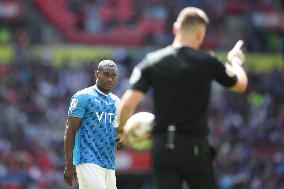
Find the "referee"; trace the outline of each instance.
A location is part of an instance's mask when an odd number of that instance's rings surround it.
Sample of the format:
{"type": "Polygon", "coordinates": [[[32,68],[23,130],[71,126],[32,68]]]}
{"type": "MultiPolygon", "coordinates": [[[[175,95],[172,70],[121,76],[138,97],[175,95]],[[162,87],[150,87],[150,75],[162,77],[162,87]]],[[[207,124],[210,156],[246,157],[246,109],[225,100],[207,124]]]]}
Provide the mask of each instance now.
{"type": "Polygon", "coordinates": [[[172,44],[157,51],[147,54],[143,60],[134,68],[130,81],[131,85],[122,98],[118,112],[118,129],[123,140],[122,130],[127,120],[133,113],[137,105],[141,99],[151,87],[153,91],[155,120],[153,130],[153,141],[152,158],[154,181],[156,189],[178,189],[182,187],[182,182],[185,181],[191,189],[215,189],[217,186],[214,176],[212,162],[214,158],[214,150],[209,146],[208,141],[209,128],[207,123],[210,104],[211,82],[216,81],[223,86],[235,92],[244,92],[247,86],[247,76],[242,66],[245,57],[241,49],[244,41],[238,41],[233,49],[228,52],[228,63],[222,62],[213,56],[205,52],[202,52],[199,48],[203,41],[205,34],[207,25],[209,21],[207,15],[200,9],[193,7],[187,7],[180,12],[176,21],[173,26],[175,38],[172,44]]]}

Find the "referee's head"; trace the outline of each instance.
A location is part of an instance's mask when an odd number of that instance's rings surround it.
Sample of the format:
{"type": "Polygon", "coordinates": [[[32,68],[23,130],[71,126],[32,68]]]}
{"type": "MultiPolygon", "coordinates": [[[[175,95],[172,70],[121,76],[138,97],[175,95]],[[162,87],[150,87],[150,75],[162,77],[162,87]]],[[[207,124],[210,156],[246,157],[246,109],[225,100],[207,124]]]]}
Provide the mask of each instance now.
{"type": "Polygon", "coordinates": [[[183,9],[182,9],[178,16],[173,28],[175,36],[175,40],[177,40],[186,45],[192,46],[194,48],[199,48],[199,47],[203,41],[206,31],[206,27],[209,22],[209,20],[205,12],[202,10],[198,8],[194,7],[187,7],[183,9]]]}

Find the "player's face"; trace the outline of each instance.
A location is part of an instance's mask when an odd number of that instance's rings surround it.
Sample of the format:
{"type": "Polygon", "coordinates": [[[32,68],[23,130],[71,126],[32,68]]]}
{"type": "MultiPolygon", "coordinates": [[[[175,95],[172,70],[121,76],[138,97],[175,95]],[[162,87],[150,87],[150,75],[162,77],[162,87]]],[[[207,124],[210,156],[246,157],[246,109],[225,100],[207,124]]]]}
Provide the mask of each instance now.
{"type": "Polygon", "coordinates": [[[97,70],[96,72],[97,82],[96,84],[99,89],[103,92],[105,93],[109,93],[112,89],[115,83],[116,83],[117,75],[117,69],[112,67],[107,67],[100,71],[97,70]]]}

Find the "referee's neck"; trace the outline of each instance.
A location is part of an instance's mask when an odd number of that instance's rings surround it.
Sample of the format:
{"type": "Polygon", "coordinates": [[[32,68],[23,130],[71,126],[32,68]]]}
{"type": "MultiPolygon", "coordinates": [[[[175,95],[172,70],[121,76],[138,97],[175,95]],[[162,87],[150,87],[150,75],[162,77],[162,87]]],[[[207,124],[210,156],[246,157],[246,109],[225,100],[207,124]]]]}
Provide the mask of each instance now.
{"type": "Polygon", "coordinates": [[[181,37],[176,37],[172,44],[174,48],[175,47],[179,47],[184,46],[189,47],[194,49],[198,49],[199,48],[197,44],[193,41],[189,39],[179,38],[181,37]]]}

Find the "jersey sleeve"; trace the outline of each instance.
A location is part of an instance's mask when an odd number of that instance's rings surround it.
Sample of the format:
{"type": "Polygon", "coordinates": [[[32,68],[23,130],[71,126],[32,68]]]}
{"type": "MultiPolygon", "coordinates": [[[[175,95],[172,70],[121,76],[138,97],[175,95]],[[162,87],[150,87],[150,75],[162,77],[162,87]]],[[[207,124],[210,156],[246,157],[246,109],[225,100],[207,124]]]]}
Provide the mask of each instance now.
{"type": "Polygon", "coordinates": [[[146,58],[143,60],[134,68],[129,81],[130,83],[130,87],[128,88],[138,90],[143,92],[146,93],[149,89],[151,85],[150,80],[147,73],[149,69],[149,65],[146,59],[146,58]]]}
{"type": "Polygon", "coordinates": [[[70,101],[69,109],[68,112],[68,116],[74,117],[83,118],[85,114],[85,108],[86,110],[85,106],[86,102],[85,104],[85,99],[83,94],[77,94],[73,95],[70,101]]]}
{"type": "Polygon", "coordinates": [[[225,64],[216,58],[214,57],[212,57],[211,60],[211,64],[213,67],[213,79],[217,81],[220,84],[226,87],[231,87],[235,85],[237,81],[237,76],[232,72],[226,68],[225,64]]]}

